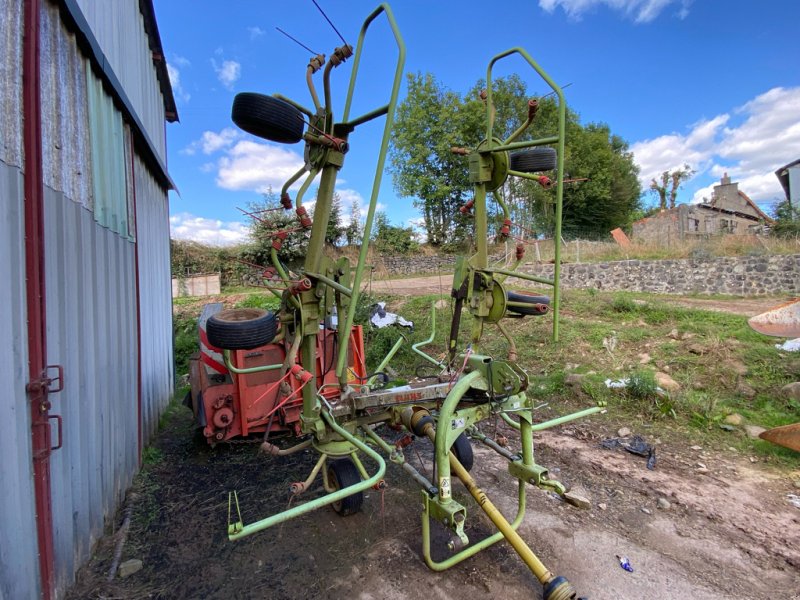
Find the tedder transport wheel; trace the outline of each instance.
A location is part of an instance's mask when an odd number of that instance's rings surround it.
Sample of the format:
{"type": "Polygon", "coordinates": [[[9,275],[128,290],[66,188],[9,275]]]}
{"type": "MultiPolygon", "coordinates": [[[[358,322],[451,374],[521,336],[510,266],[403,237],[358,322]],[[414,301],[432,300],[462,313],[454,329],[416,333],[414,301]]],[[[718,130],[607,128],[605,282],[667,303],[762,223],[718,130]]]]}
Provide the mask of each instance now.
{"type": "MultiPolygon", "coordinates": [[[[351,459],[347,458],[329,462],[328,471],[329,480],[335,489],[338,490],[357,484],[361,481],[361,477],[355,465],[351,459]]],[[[353,514],[359,511],[363,502],[363,493],[359,492],[332,504],[333,509],[341,516],[345,516],[353,514]]]]}
{"type": "Polygon", "coordinates": [[[301,112],[291,105],[274,97],[256,93],[238,93],[234,99],[231,116],[234,123],[242,129],[252,134],[275,142],[292,144],[301,140],[304,128],[304,121],[301,112]]]}
{"type": "Polygon", "coordinates": [[[507,297],[508,301],[528,304],[530,306],[517,306],[509,305],[507,309],[511,312],[522,315],[532,315],[537,316],[547,314],[550,301],[548,296],[539,295],[523,292],[507,291],[507,297]]]}
{"type": "Polygon", "coordinates": [[[510,154],[509,163],[509,169],[521,172],[535,172],[546,171],[555,169],[557,165],[556,149],[548,147],[537,147],[520,151],[510,154]]]}
{"type": "Polygon", "coordinates": [[[265,345],[271,342],[277,333],[278,321],[273,312],[260,309],[246,308],[242,309],[229,309],[221,311],[211,316],[206,323],[206,330],[209,341],[215,347],[229,350],[250,349],[265,345]]]}
{"type": "Polygon", "coordinates": [[[456,439],[451,448],[457,459],[468,472],[472,469],[474,462],[473,450],[470,442],[466,434],[462,432],[456,439]]]}

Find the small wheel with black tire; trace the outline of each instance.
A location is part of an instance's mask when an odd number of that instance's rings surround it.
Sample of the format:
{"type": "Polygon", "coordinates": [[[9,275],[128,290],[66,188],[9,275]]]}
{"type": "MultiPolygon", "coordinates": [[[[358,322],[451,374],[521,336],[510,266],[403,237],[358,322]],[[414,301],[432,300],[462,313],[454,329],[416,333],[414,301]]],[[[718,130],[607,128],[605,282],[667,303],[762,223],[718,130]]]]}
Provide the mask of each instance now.
{"type": "Polygon", "coordinates": [[[536,147],[511,153],[509,159],[509,169],[515,171],[528,173],[533,172],[549,171],[555,169],[557,165],[556,149],[548,147],[536,147]]]}
{"type": "Polygon", "coordinates": [[[302,113],[296,108],[286,102],[274,97],[256,93],[243,92],[236,95],[233,103],[231,117],[234,123],[243,130],[259,137],[279,143],[292,144],[301,141],[305,126],[302,113]]]}
{"type": "Polygon", "coordinates": [[[474,456],[472,447],[468,437],[462,432],[456,439],[451,448],[456,457],[461,464],[468,472],[471,471],[474,463],[474,456]]]}
{"type": "Polygon", "coordinates": [[[278,319],[272,311],[250,308],[230,309],[221,311],[208,318],[206,325],[206,332],[210,344],[217,348],[233,350],[246,349],[251,349],[268,344],[274,339],[278,328],[278,319]]]}
{"type": "Polygon", "coordinates": [[[539,295],[526,292],[511,291],[507,291],[508,311],[521,315],[529,315],[538,316],[546,314],[549,310],[550,298],[544,295],[539,295]],[[515,305],[510,303],[515,303],[524,304],[523,306],[515,305]]]}
{"type": "MultiPolygon", "coordinates": [[[[348,458],[331,461],[328,466],[328,477],[331,484],[337,491],[357,484],[362,481],[359,471],[351,459],[348,458]]],[[[363,492],[358,493],[348,496],[332,504],[333,509],[341,516],[347,516],[355,513],[359,511],[363,503],[363,492]]]]}

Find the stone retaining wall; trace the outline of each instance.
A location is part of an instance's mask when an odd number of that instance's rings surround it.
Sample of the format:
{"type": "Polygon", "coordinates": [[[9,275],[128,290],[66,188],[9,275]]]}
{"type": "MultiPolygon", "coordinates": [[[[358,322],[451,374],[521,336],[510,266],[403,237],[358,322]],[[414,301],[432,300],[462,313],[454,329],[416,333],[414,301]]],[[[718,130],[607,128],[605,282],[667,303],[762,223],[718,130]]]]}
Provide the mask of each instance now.
{"type": "MultiPolygon", "coordinates": [[[[622,290],[672,294],[690,293],[711,294],[726,294],[748,296],[786,294],[800,294],[800,255],[773,255],[651,261],[635,260],[601,263],[564,264],[562,270],[562,288],[593,288],[616,291],[622,290]]],[[[384,257],[384,263],[390,274],[403,275],[453,270],[454,257],[424,256],[407,257],[384,257]]],[[[523,266],[525,272],[549,278],[553,277],[553,264],[523,266]]]]}
{"type": "MultiPolygon", "coordinates": [[[[800,255],[775,255],[751,257],[727,257],[708,259],[690,259],[651,261],[635,260],[590,264],[563,264],[561,281],[564,288],[595,288],[605,290],[620,290],[672,294],[690,293],[711,294],[726,294],[748,296],[760,295],[793,294],[800,292],[800,255]]],[[[527,272],[548,277],[553,277],[553,264],[525,268],[527,272]]]]}

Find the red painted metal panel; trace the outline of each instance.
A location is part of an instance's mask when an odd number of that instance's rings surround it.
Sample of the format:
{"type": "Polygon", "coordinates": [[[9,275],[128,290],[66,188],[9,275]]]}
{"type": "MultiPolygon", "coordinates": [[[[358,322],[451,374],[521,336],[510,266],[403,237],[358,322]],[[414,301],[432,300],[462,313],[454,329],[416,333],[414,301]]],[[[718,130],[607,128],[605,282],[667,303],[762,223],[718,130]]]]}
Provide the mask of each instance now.
{"type": "Polygon", "coordinates": [[[54,595],[54,558],[49,456],[51,452],[49,406],[46,378],[46,345],[44,251],[44,206],[42,155],[40,85],[40,0],[26,0],[24,15],[23,67],[23,98],[25,167],[24,178],[25,202],[25,224],[26,298],[28,321],[29,376],[30,382],[28,386],[32,427],[32,445],[37,532],[42,599],[49,600],[54,595]]]}

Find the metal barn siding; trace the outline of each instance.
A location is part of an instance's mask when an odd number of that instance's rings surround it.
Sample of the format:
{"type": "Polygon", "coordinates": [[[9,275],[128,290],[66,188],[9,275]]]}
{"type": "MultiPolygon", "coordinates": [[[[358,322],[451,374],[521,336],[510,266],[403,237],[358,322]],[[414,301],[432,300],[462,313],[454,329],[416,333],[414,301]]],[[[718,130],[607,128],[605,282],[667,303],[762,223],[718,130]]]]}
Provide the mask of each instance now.
{"type": "Polygon", "coordinates": [[[145,443],[156,431],[159,418],[173,393],[173,377],[172,309],[168,204],[166,192],[158,185],[139,157],[134,157],[134,172],[136,203],[137,248],[139,265],[139,282],[141,363],[142,436],[145,443]]]}
{"type": "Polygon", "coordinates": [[[0,455],[3,461],[0,470],[0,600],[10,600],[39,597],[38,553],[35,518],[31,445],[31,424],[25,387],[28,378],[25,288],[25,266],[23,208],[23,178],[18,166],[10,166],[0,159],[0,283],[0,323],[10,339],[0,346],[0,378],[5,388],[0,397],[0,412],[9,420],[0,438],[0,455]]]}
{"type": "Polygon", "coordinates": [[[7,165],[23,167],[22,120],[22,50],[23,0],[0,0],[0,83],[0,137],[0,160],[7,165]]]}
{"type": "Polygon", "coordinates": [[[77,4],[91,28],[103,53],[116,74],[142,123],[162,162],[166,165],[165,120],[164,101],[156,75],[152,54],[138,0],[117,0],[113,1],[77,0],[77,4]]]}
{"type": "Polygon", "coordinates": [[[93,177],[94,217],[98,223],[127,238],[129,237],[128,219],[129,211],[128,203],[133,201],[127,195],[129,166],[125,164],[126,152],[124,126],[121,113],[115,108],[112,100],[104,91],[102,82],[95,77],[87,61],[86,65],[88,93],[89,131],[91,142],[91,157],[93,177]]]}
{"type": "Polygon", "coordinates": [[[91,151],[88,122],[87,77],[87,61],[77,48],[75,37],[62,25],[58,7],[52,4],[46,4],[42,7],[46,14],[41,23],[41,90],[43,139],[48,141],[43,146],[44,185],[91,209],[93,196],[91,151]]]}
{"type": "Polygon", "coordinates": [[[63,447],[51,456],[56,589],[64,590],[73,580],[75,570],[87,559],[94,543],[102,534],[106,520],[114,514],[138,467],[137,410],[137,348],[134,244],[96,223],[91,213],[62,194],[45,188],[45,211],[48,361],[64,365],[65,389],[53,400],[54,411],[63,416],[63,447]]]}

